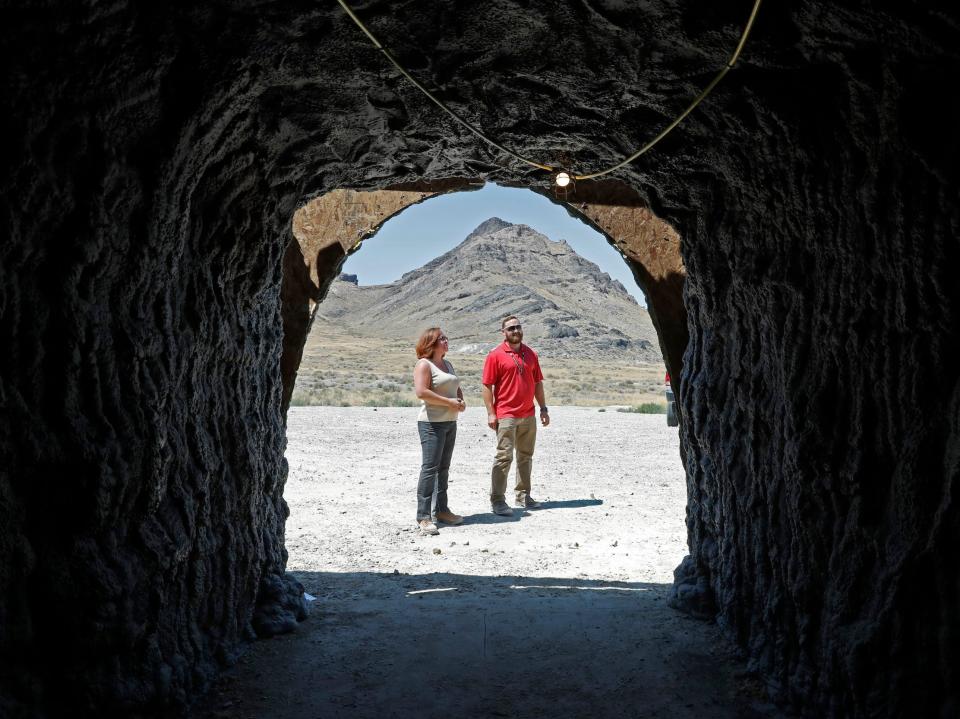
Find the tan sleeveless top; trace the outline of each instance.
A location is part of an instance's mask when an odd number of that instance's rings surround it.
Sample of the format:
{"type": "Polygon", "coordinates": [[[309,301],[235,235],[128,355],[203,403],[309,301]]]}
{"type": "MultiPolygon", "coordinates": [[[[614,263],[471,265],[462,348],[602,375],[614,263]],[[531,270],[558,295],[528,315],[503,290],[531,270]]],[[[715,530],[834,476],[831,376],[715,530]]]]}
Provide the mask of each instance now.
{"type": "MultiPolygon", "coordinates": [[[[428,362],[431,374],[431,389],[438,394],[445,397],[456,398],[460,383],[452,365],[444,359],[445,371],[439,368],[426,358],[421,358],[418,362],[428,362]]],[[[442,422],[457,421],[459,414],[459,410],[436,405],[428,404],[425,400],[421,400],[421,408],[418,418],[418,422],[442,422]]]]}

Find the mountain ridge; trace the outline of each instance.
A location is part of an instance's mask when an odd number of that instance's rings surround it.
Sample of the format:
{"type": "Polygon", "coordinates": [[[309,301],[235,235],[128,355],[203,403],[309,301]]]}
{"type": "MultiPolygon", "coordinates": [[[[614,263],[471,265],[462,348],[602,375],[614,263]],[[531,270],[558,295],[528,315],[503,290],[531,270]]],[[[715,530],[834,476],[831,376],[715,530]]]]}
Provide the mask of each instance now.
{"type": "Polygon", "coordinates": [[[499,332],[500,318],[515,313],[525,328],[525,342],[545,356],[599,357],[606,353],[644,363],[662,362],[657,339],[648,315],[619,281],[612,279],[595,264],[577,254],[565,241],[554,241],[529,226],[491,217],[468,234],[458,245],[420,267],[405,273],[393,283],[360,287],[354,277],[333,282],[326,300],[319,306],[314,324],[337,322],[349,315],[351,328],[363,335],[415,340],[424,327],[440,325],[451,338],[451,352],[484,353],[503,339],[499,332]]]}

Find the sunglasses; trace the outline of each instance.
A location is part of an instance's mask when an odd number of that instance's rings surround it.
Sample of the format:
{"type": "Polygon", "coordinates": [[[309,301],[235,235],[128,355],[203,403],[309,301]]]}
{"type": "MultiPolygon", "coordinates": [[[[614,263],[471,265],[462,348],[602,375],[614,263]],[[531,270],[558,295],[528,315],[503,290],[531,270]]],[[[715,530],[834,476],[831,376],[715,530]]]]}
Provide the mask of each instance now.
{"type": "Polygon", "coordinates": [[[522,326],[520,325],[510,325],[512,326],[505,327],[504,330],[506,332],[518,332],[522,330],[522,326]]]}
{"type": "Polygon", "coordinates": [[[437,339],[437,341],[446,342],[448,341],[448,338],[446,336],[442,335],[440,335],[437,339]]]}

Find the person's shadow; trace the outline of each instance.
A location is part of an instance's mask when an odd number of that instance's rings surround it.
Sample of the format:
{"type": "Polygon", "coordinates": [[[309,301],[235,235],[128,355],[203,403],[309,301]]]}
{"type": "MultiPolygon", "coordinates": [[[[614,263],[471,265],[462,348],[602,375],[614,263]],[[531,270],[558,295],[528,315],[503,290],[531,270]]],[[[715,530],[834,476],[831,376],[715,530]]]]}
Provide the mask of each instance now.
{"type": "Polygon", "coordinates": [[[541,501],[538,507],[529,509],[511,507],[514,512],[512,516],[506,516],[496,515],[491,512],[484,512],[464,516],[462,525],[486,525],[518,521],[524,516],[528,516],[530,513],[553,509],[579,508],[602,505],[604,500],[598,499],[577,499],[575,500],[541,501]]]}
{"type": "Polygon", "coordinates": [[[530,511],[538,511],[548,509],[578,508],[601,505],[603,504],[603,499],[579,499],[575,500],[549,501],[541,501],[538,507],[530,511]]]}
{"type": "Polygon", "coordinates": [[[488,525],[519,521],[525,510],[517,508],[512,508],[515,513],[511,516],[506,516],[496,515],[489,511],[470,515],[464,515],[463,521],[460,526],[467,525],[488,525]]]}

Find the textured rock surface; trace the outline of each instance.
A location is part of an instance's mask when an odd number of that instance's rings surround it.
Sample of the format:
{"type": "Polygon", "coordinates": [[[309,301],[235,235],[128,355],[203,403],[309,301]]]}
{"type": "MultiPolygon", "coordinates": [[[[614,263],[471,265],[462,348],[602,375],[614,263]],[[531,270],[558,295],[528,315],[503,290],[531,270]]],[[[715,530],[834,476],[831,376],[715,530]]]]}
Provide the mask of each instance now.
{"type": "MultiPolygon", "coordinates": [[[[0,288],[0,712],[88,713],[183,702],[249,636],[257,596],[290,598],[269,579],[283,573],[283,373],[295,372],[296,348],[281,338],[281,270],[305,261],[289,250],[291,217],[304,201],[335,189],[380,189],[401,182],[461,177],[543,187],[544,177],[484,148],[392,73],[335,5],[235,1],[209,5],[65,3],[3,11],[3,78],[0,288]]],[[[749,654],[774,693],[812,715],[954,715],[959,710],[960,582],[952,551],[960,542],[957,496],[960,467],[960,317],[957,105],[946,90],[960,81],[957,9],[935,12],[916,3],[767,3],[741,65],[663,144],[617,175],[682,237],[689,339],[680,386],[692,572],[713,590],[720,621],[749,654]]],[[[398,58],[457,110],[503,142],[543,162],[570,160],[577,172],[613,164],[665,125],[726,60],[748,8],[730,4],[658,0],[633,7],[610,2],[374,2],[359,11],[398,58]]],[[[319,290],[340,270],[335,258],[319,290]]]]}

